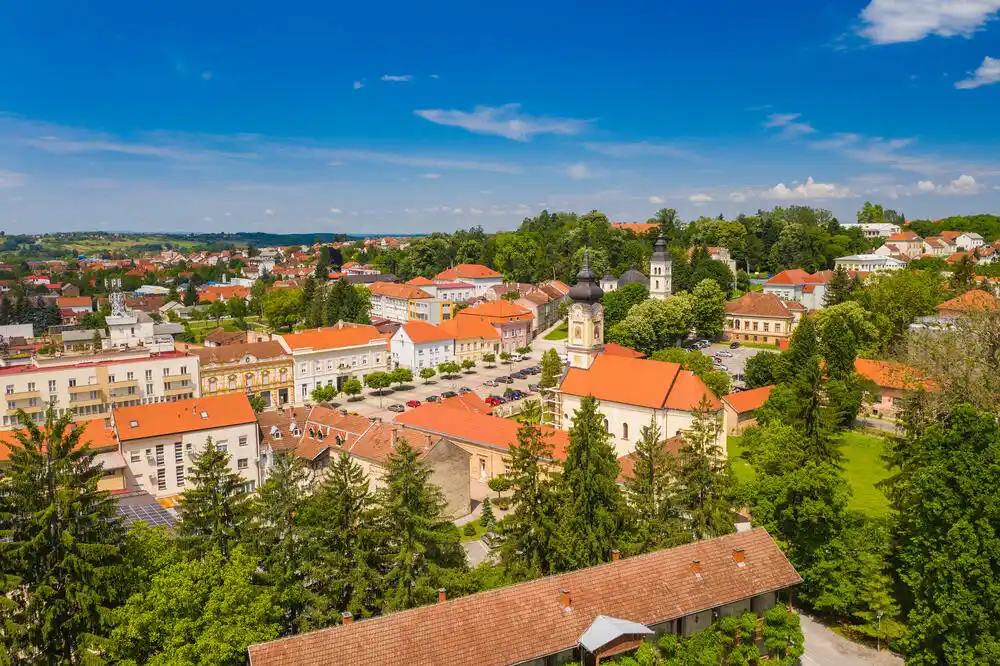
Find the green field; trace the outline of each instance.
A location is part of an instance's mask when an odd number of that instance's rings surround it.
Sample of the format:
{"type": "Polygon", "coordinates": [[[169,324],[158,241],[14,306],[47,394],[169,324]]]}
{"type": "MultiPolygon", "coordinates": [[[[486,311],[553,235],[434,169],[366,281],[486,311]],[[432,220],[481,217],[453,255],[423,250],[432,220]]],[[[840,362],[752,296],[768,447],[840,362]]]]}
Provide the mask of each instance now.
{"type": "MultiPolygon", "coordinates": [[[[885,442],[883,438],[856,432],[847,432],[841,438],[841,449],[845,458],[843,465],[844,475],[853,490],[850,507],[861,511],[872,517],[882,517],[890,511],[889,502],[876,484],[890,476],[890,472],[881,458],[885,442]]],[[[754,480],[754,471],[742,457],[741,437],[729,436],[727,442],[728,454],[734,474],[742,484],[754,480]]]]}
{"type": "Polygon", "coordinates": [[[544,340],[556,341],[568,339],[568,326],[566,322],[564,322],[544,336],[544,340]]]}

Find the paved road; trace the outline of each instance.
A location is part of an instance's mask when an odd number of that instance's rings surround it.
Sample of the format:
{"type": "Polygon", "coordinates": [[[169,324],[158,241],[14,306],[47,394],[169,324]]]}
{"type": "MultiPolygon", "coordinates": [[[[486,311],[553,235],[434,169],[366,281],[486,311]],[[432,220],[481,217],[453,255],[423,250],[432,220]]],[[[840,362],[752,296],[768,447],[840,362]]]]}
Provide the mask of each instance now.
{"type": "Polygon", "coordinates": [[[801,625],[805,640],[805,653],[801,660],[802,666],[902,666],[904,663],[902,659],[887,651],[877,652],[873,649],[850,642],[808,616],[800,613],[801,625]]]}
{"type": "Polygon", "coordinates": [[[475,567],[487,559],[489,555],[489,550],[485,544],[480,540],[464,541],[462,545],[466,552],[467,556],[467,560],[470,567],[475,567]]]}
{"type": "Polygon", "coordinates": [[[742,346],[735,349],[731,349],[728,342],[724,343],[715,343],[701,353],[711,356],[720,352],[731,353],[732,357],[723,357],[722,360],[727,370],[731,377],[744,374],[746,360],[763,351],[770,351],[757,348],[751,348],[742,346]]]}

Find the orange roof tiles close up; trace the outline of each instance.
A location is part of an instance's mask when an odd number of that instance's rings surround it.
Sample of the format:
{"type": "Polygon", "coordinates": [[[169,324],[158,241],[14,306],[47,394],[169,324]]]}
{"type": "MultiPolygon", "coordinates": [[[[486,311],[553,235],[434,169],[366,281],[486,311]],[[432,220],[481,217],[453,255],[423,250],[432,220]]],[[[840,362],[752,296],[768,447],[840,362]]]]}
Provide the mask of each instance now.
{"type": "Polygon", "coordinates": [[[968,291],[961,295],[944,302],[935,307],[940,311],[983,311],[996,309],[998,306],[998,299],[991,294],[985,291],[976,289],[968,291]]]}
{"type": "Polygon", "coordinates": [[[406,282],[405,284],[418,287],[426,286],[436,284],[428,278],[422,276],[418,276],[406,282]]]}
{"type": "Polygon", "coordinates": [[[499,339],[499,332],[487,321],[478,317],[456,317],[441,324],[437,327],[454,339],[463,340],[473,338],[481,338],[485,340],[490,340],[499,339]]]}
{"type": "Polygon", "coordinates": [[[431,666],[448,665],[502,666],[527,662],[571,649],[599,615],[625,619],[651,626],[793,586],[802,580],[768,533],[762,527],[553,576],[458,598],[439,603],[251,646],[249,655],[251,666],[315,666],[347,663],[353,666],[431,666]],[[691,567],[698,563],[697,576],[691,567]]]}
{"type": "Polygon", "coordinates": [[[256,423],[256,415],[246,395],[242,393],[230,393],[178,401],[151,404],[113,409],[113,419],[120,441],[128,441],[152,437],[253,423],[256,423]]]}

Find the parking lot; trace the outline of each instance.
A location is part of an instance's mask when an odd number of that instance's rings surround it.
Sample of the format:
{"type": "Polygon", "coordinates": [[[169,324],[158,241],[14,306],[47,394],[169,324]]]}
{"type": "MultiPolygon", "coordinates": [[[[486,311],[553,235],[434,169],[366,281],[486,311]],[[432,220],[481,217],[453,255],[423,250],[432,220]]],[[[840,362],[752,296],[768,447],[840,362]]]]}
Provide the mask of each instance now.
{"type": "MultiPolygon", "coordinates": [[[[744,372],[746,361],[753,356],[763,351],[770,351],[757,348],[750,348],[741,346],[736,349],[730,349],[729,343],[715,343],[706,349],[702,350],[702,353],[711,356],[721,352],[731,353],[733,357],[723,357],[722,360],[726,368],[729,375],[734,378],[741,376],[744,372]]],[[[775,348],[774,353],[778,352],[775,348]]]]}

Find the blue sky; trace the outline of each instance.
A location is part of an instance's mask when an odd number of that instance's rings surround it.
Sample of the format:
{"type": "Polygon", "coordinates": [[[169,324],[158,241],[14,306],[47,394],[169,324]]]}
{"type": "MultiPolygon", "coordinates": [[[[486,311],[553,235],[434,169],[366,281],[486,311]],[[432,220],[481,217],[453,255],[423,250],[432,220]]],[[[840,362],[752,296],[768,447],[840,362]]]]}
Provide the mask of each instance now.
{"type": "Polygon", "coordinates": [[[132,2],[60,0],[0,3],[0,226],[11,232],[81,229],[420,232],[482,225],[489,230],[510,228],[539,210],[604,210],[614,221],[644,220],[660,207],[675,207],[685,219],[797,203],[827,207],[848,222],[867,198],[917,217],[1000,211],[1000,0],[917,0],[596,2],[361,2],[132,2]]]}

